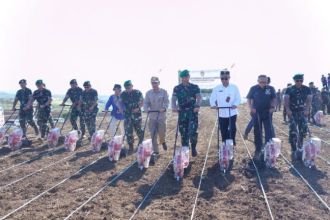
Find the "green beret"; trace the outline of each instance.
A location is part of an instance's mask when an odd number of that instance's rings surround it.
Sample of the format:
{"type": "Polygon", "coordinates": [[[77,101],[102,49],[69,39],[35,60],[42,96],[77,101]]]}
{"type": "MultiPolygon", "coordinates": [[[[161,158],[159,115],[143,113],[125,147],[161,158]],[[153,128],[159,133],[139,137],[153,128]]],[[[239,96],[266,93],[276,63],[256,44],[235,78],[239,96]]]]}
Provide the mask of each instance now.
{"type": "Polygon", "coordinates": [[[189,71],[188,70],[184,70],[180,72],[180,78],[187,77],[189,76],[189,71]]]}
{"type": "Polygon", "coordinates": [[[296,80],[303,80],[304,78],[304,74],[299,73],[295,75],[294,75],[293,79],[296,80]]]}
{"type": "Polygon", "coordinates": [[[35,84],[37,85],[41,85],[45,83],[42,82],[44,81],[40,79],[38,80],[37,80],[35,84]]]}
{"type": "Polygon", "coordinates": [[[128,80],[124,82],[124,87],[127,87],[132,85],[132,84],[131,80],[128,80]]]}

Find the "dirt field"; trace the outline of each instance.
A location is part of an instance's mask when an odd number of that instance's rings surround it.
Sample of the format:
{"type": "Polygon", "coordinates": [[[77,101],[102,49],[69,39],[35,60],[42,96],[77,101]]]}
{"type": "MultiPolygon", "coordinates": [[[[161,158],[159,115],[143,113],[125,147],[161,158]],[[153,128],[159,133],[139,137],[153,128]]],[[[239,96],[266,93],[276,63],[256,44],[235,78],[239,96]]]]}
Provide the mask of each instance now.
{"type": "MultiPolygon", "coordinates": [[[[245,142],[241,136],[250,117],[245,106],[242,106],[238,117],[234,166],[230,173],[222,174],[219,169],[217,151],[216,111],[206,108],[202,108],[199,119],[199,128],[198,157],[191,159],[189,168],[182,181],[174,180],[171,162],[177,116],[168,112],[167,143],[170,149],[166,152],[161,150],[161,156],[155,165],[144,171],[139,170],[135,161],[135,154],[122,159],[116,164],[109,162],[105,150],[99,153],[92,153],[87,140],[84,140],[84,146],[79,148],[74,152],[67,152],[60,146],[54,150],[42,145],[30,134],[33,146],[13,153],[4,145],[0,150],[0,218],[17,219],[64,219],[68,217],[74,219],[192,219],[260,219],[288,219],[330,219],[330,182],[328,176],[330,169],[330,140],[330,119],[327,115],[328,128],[310,127],[312,134],[324,140],[321,156],[317,161],[317,169],[311,169],[296,161],[291,168],[290,149],[288,142],[288,126],[282,123],[282,113],[275,113],[273,121],[277,136],[283,141],[282,152],[274,169],[255,169],[248,153],[248,149],[252,157],[254,152],[253,130],[245,142]]],[[[71,129],[68,123],[63,133],[71,129]]],[[[146,138],[151,137],[147,131],[146,138]]]]}

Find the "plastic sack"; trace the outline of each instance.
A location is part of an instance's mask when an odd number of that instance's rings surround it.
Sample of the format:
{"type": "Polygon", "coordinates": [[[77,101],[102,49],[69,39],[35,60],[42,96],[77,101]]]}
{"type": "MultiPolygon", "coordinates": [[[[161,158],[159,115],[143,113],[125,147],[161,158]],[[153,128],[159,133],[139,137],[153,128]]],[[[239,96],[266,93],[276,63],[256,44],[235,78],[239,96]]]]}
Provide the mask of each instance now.
{"type": "Polygon", "coordinates": [[[232,139],[228,139],[223,143],[222,144],[219,149],[219,161],[220,169],[225,172],[228,169],[230,165],[230,161],[233,160],[234,155],[233,154],[233,141],[232,139]]]}
{"type": "Polygon", "coordinates": [[[316,125],[321,126],[325,125],[324,124],[324,116],[323,111],[317,111],[315,115],[313,117],[315,121],[316,125]]]}
{"type": "Polygon", "coordinates": [[[174,161],[173,165],[174,171],[174,177],[178,180],[184,176],[184,169],[188,167],[189,165],[189,147],[185,146],[181,147],[176,147],[175,153],[173,161],[174,161]]]}
{"type": "Polygon", "coordinates": [[[271,168],[275,167],[276,161],[276,160],[279,156],[281,152],[281,140],[277,138],[273,138],[268,142],[266,144],[264,150],[264,159],[266,166],[266,167],[271,168]]]}
{"type": "Polygon", "coordinates": [[[70,131],[66,137],[64,145],[66,150],[70,151],[74,151],[76,147],[77,142],[79,138],[78,139],[78,134],[77,130],[72,130],[74,131],[70,131]]]}
{"type": "Polygon", "coordinates": [[[51,130],[48,135],[47,138],[48,145],[51,147],[55,147],[57,146],[60,135],[60,130],[59,128],[55,128],[51,130]]]}
{"type": "Polygon", "coordinates": [[[21,128],[17,128],[9,135],[8,140],[8,144],[12,150],[18,150],[22,145],[22,140],[23,132],[21,128]]]}
{"type": "Polygon", "coordinates": [[[3,144],[5,141],[5,137],[6,129],[4,127],[0,127],[0,144],[3,144]]]}
{"type": "Polygon", "coordinates": [[[151,139],[150,139],[143,141],[138,147],[137,154],[137,158],[138,166],[141,170],[144,168],[148,168],[149,166],[150,159],[153,152],[152,142],[151,139]]]}
{"type": "Polygon", "coordinates": [[[95,152],[99,152],[101,148],[105,132],[104,130],[99,130],[97,131],[93,134],[93,135],[91,139],[91,143],[92,151],[95,152]]]}
{"type": "Polygon", "coordinates": [[[109,160],[112,161],[118,161],[120,157],[120,153],[123,145],[123,139],[122,135],[117,135],[119,136],[115,136],[110,142],[109,140],[108,147],[108,152],[109,160]]]}
{"type": "Polygon", "coordinates": [[[311,138],[310,140],[306,141],[303,147],[303,152],[302,159],[306,167],[310,167],[315,166],[315,162],[316,158],[320,153],[321,149],[321,140],[318,138],[311,138]]]}

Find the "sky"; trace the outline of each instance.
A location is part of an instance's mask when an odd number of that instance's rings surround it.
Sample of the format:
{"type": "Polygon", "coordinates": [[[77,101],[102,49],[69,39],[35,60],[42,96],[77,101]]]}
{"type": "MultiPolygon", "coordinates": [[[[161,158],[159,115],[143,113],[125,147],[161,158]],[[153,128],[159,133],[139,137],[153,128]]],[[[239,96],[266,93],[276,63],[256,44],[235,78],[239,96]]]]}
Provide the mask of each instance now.
{"type": "Polygon", "coordinates": [[[304,73],[306,83],[313,81],[320,87],[320,75],[330,73],[329,53],[330,49],[330,0],[206,0],[141,0],[137,1],[88,0],[0,0],[0,91],[12,92],[19,88],[18,81],[23,78],[27,79],[29,88],[35,89],[34,82],[38,79],[43,79],[48,89],[57,94],[64,94],[68,88],[70,79],[76,78],[81,86],[85,80],[90,80],[93,87],[101,94],[106,95],[111,94],[114,83],[122,84],[126,80],[132,80],[134,87],[144,92],[150,89],[150,76],[159,76],[162,86],[171,93],[178,80],[177,72],[183,69],[194,70],[221,69],[236,64],[231,70],[231,82],[239,86],[242,96],[246,96],[249,88],[256,83],[258,74],[268,74],[272,79],[272,84],[276,89],[285,87],[295,73],[304,73]]]}

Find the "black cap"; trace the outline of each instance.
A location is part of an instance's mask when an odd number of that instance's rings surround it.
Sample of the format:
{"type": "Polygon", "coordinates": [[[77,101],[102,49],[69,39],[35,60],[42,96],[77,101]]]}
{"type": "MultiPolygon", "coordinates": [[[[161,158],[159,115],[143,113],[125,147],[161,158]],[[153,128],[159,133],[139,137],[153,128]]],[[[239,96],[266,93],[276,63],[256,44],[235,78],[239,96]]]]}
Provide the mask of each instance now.
{"type": "Polygon", "coordinates": [[[19,84],[24,83],[26,83],[26,80],[25,79],[21,79],[20,81],[19,79],[19,84]]]}
{"type": "Polygon", "coordinates": [[[70,84],[77,84],[77,83],[76,79],[72,79],[70,82],[70,84]]]}
{"type": "Polygon", "coordinates": [[[121,89],[121,85],[117,84],[115,84],[113,88],[113,90],[120,89],[121,89]]]}
{"type": "Polygon", "coordinates": [[[220,71],[220,75],[230,75],[230,71],[229,71],[226,69],[220,71]]]}
{"type": "Polygon", "coordinates": [[[83,86],[91,86],[90,81],[85,81],[83,84],[83,86]]]}

